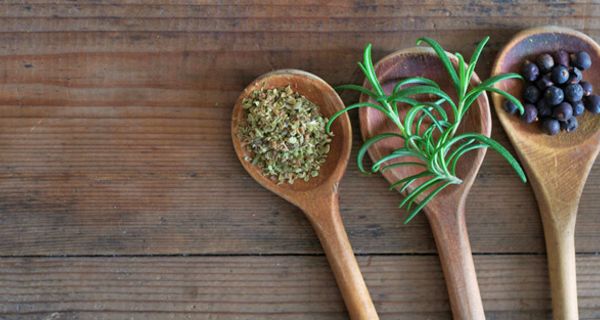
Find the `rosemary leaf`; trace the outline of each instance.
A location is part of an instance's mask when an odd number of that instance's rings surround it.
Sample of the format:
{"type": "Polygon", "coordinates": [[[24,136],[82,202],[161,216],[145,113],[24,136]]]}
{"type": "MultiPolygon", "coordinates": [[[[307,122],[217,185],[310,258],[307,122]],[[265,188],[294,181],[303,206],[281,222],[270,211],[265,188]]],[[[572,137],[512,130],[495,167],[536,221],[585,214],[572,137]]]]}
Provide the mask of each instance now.
{"type": "Polygon", "coordinates": [[[417,173],[410,173],[392,184],[389,188],[408,193],[399,206],[408,209],[407,223],[445,188],[452,184],[459,184],[463,182],[456,174],[456,167],[462,156],[471,151],[483,148],[491,148],[502,155],[525,183],[525,174],[516,159],[501,145],[485,135],[478,133],[466,133],[455,135],[464,117],[480,95],[489,92],[497,93],[514,102],[523,113],[522,104],[514,97],[508,93],[495,87],[496,83],[509,79],[521,79],[517,74],[504,74],[487,79],[469,90],[476,65],[489,37],[484,38],[477,46],[468,65],[461,54],[455,54],[458,61],[456,67],[450,60],[448,53],[433,39],[424,37],[417,40],[417,44],[426,43],[434,50],[448,74],[456,92],[450,94],[442,90],[440,85],[431,79],[417,76],[399,80],[389,95],[385,93],[377,78],[371,57],[371,44],[366,45],[363,55],[363,61],[357,63],[367,79],[369,87],[362,87],[354,84],[339,86],[337,90],[353,90],[369,96],[370,101],[354,104],[335,114],[326,125],[328,131],[332,122],[343,113],[356,108],[368,107],[376,109],[381,112],[398,128],[397,132],[380,134],[365,141],[357,156],[358,168],[364,173],[392,170],[405,170],[410,167],[426,169],[417,173]],[[399,139],[398,143],[401,147],[375,160],[369,171],[365,169],[363,163],[365,155],[372,146],[384,139],[399,139]],[[419,101],[422,95],[435,96],[437,101],[419,101]],[[426,179],[410,190],[408,188],[424,178],[426,179]],[[417,205],[416,200],[422,194],[426,195],[417,205]],[[449,107],[454,117],[449,117],[446,111],[449,107]],[[401,161],[407,157],[411,157],[409,161],[401,161]],[[401,106],[403,113],[398,112],[401,106]],[[455,101],[451,96],[458,97],[455,101]]]}
{"type": "Polygon", "coordinates": [[[364,169],[363,162],[364,157],[370,147],[374,144],[382,140],[387,138],[396,137],[403,138],[403,136],[399,134],[395,133],[382,133],[384,134],[377,135],[371,138],[364,142],[359,151],[357,155],[357,161],[358,167],[361,172],[367,174],[371,173],[364,169]]]}
{"type": "Polygon", "coordinates": [[[337,91],[350,90],[357,91],[368,96],[372,98],[376,98],[377,96],[376,94],[369,90],[365,88],[358,85],[350,84],[346,84],[348,85],[344,85],[336,86],[335,89],[337,91]]]}
{"type": "Polygon", "coordinates": [[[445,188],[449,186],[453,182],[447,182],[442,185],[441,185],[431,192],[425,199],[421,201],[417,207],[412,211],[404,222],[404,224],[406,224],[412,220],[427,204],[429,202],[440,192],[445,188]]]}
{"type": "Polygon", "coordinates": [[[395,93],[399,90],[404,86],[410,84],[422,84],[426,85],[433,86],[439,89],[439,85],[434,81],[430,79],[422,77],[412,77],[414,78],[409,78],[398,81],[394,87],[392,92],[395,93]]]}

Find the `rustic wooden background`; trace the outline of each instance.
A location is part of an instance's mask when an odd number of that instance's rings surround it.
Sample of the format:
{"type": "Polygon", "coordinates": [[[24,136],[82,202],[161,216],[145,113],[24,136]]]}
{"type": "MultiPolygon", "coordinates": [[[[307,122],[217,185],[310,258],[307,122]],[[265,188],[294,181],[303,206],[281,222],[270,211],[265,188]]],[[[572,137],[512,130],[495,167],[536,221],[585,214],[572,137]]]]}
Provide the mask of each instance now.
{"type": "MultiPolygon", "coordinates": [[[[476,42],[486,34],[493,37],[476,72],[487,78],[495,53],[522,27],[557,24],[579,29],[600,41],[600,3],[564,1],[438,1],[424,0],[363,2],[302,0],[258,2],[246,1],[208,3],[192,1],[25,1],[5,0],[0,5],[0,319],[347,319],[341,299],[316,237],[300,211],[258,186],[243,170],[233,152],[229,133],[230,111],[240,91],[257,76],[273,69],[293,67],[313,72],[333,84],[363,81],[355,65],[366,43],[373,42],[375,59],[400,48],[411,47],[418,36],[434,36],[448,49],[470,55],[476,42]]],[[[488,319],[550,319],[550,300],[542,230],[531,188],[520,182],[501,157],[489,152],[468,201],[468,224],[480,284],[488,319]]],[[[382,319],[450,319],[449,306],[437,254],[424,216],[404,226],[397,205],[401,196],[387,191],[383,178],[361,176],[352,162],[341,186],[341,209],[351,241],[382,319]]],[[[580,318],[600,320],[600,164],[594,166],[581,201],[576,234],[580,318]]],[[[494,117],[494,137],[508,146],[507,138],[494,117]]],[[[355,151],[359,140],[354,113],[355,151]]],[[[358,97],[344,94],[344,100],[349,103],[358,97]]]]}

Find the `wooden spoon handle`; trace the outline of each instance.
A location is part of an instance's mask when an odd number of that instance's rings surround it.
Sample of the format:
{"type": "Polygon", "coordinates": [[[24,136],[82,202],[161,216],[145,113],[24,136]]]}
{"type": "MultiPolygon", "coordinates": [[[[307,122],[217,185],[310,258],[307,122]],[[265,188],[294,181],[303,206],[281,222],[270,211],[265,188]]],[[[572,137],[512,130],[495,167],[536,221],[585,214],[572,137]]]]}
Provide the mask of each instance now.
{"type": "Polygon", "coordinates": [[[558,225],[557,221],[546,217],[546,215],[542,215],[543,219],[545,237],[549,272],[552,296],[553,320],[575,320],[579,319],[578,314],[577,290],[576,277],[576,257],[574,241],[574,224],[562,225],[558,225]]]}
{"type": "MultiPolygon", "coordinates": [[[[573,166],[567,171],[547,170],[544,175],[534,171],[533,175],[537,178],[531,179],[532,186],[536,196],[544,229],[544,235],[545,239],[552,298],[552,311],[554,320],[578,320],[578,310],[576,274],[576,256],[574,240],[575,227],[579,201],[587,176],[595,155],[585,168],[573,166]]],[[[547,157],[553,163],[581,163],[572,158],[561,158],[557,157],[547,157]]]]}
{"type": "Polygon", "coordinates": [[[356,320],[375,319],[379,319],[367,288],[355,257],[348,238],[339,212],[338,196],[334,194],[331,198],[325,199],[315,199],[309,207],[305,209],[308,216],[319,238],[337,282],[351,319],[356,320]]]}
{"type": "Polygon", "coordinates": [[[444,275],[448,291],[452,311],[454,319],[475,320],[485,319],[483,306],[478,284],[469,240],[464,215],[464,210],[461,205],[457,212],[445,212],[440,210],[435,212],[427,212],[427,216],[429,220],[435,240],[444,275]]]}

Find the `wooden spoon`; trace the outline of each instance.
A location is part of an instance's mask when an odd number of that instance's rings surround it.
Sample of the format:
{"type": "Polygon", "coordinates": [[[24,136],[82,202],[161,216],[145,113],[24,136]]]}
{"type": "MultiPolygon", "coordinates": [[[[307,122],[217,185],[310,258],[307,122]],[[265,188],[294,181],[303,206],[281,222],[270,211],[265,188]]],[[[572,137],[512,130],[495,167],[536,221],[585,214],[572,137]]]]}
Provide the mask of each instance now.
{"type": "Polygon", "coordinates": [[[238,135],[238,127],[245,122],[245,115],[242,106],[243,99],[249,96],[254,90],[264,88],[279,88],[288,86],[319,106],[322,114],[328,118],[345,107],[337,93],[323,80],[312,74],[298,70],[286,69],[268,73],[253,81],[242,93],[238,99],[233,110],[231,131],[235,150],[240,161],[248,173],[261,185],[302,209],[315,229],[326,254],[348,310],[351,319],[379,319],[360,271],[341,219],[338,203],[338,186],[346,168],[351,148],[352,133],[349,118],[344,114],[335,121],[331,128],[334,134],[327,160],[322,166],[318,177],[312,178],[307,182],[297,181],[292,184],[280,184],[262,175],[261,170],[244,159],[248,152],[241,144],[238,135]]]}
{"type": "MultiPolygon", "coordinates": [[[[445,277],[454,319],[485,319],[484,313],[465,222],[465,201],[485,154],[485,148],[465,154],[457,168],[458,177],[464,180],[462,184],[448,187],[429,202],[424,210],[431,226],[436,243],[445,277]]],[[[443,90],[450,93],[454,92],[454,88],[441,62],[432,49],[422,47],[418,47],[395,52],[379,61],[375,67],[378,78],[387,94],[391,92],[394,85],[400,80],[408,77],[419,76],[430,78],[437,82],[443,90]]],[[[488,101],[486,95],[481,95],[465,116],[459,132],[476,132],[490,136],[491,124],[488,101]]],[[[381,112],[370,108],[361,108],[360,113],[361,132],[364,139],[386,132],[393,132],[399,130],[381,112]]],[[[386,139],[375,144],[368,152],[374,161],[404,145],[400,139],[386,139]]],[[[383,173],[390,184],[400,179],[421,172],[421,167],[403,166],[383,173]]],[[[369,99],[366,95],[361,95],[361,102],[369,99]]],[[[473,84],[478,83],[478,77],[474,75],[473,84]]],[[[451,60],[456,64],[457,58],[451,55],[451,60]]]]}
{"type": "MultiPolygon", "coordinates": [[[[576,216],[579,200],[589,172],[600,149],[600,116],[587,112],[578,118],[579,126],[576,131],[569,133],[561,133],[556,136],[549,136],[541,132],[539,125],[527,125],[516,116],[511,116],[502,109],[503,98],[494,94],[493,101],[499,118],[522,162],[532,185],[539,206],[545,234],[551,286],[554,319],[569,320],[578,319],[575,257],[574,236],[576,216]]],[[[516,35],[500,52],[493,68],[493,74],[509,72],[519,72],[524,59],[531,59],[542,53],[564,49],[570,52],[585,50],[590,54],[593,63],[591,70],[583,71],[584,79],[590,82],[596,88],[600,88],[600,48],[596,42],[584,34],[571,29],[550,26],[524,30],[516,35]]],[[[498,87],[520,98],[523,85],[522,81],[513,80],[500,83],[498,87]]]]}

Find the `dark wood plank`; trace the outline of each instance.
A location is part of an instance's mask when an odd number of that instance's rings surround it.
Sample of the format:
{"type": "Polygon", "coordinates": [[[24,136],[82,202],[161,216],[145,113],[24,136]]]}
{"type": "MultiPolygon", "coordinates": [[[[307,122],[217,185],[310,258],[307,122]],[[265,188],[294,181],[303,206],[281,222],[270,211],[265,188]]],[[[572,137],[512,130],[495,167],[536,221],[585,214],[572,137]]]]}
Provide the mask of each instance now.
{"type": "MultiPolygon", "coordinates": [[[[288,1],[255,6],[246,4],[224,6],[173,4],[143,5],[139,2],[78,4],[24,4],[17,1],[0,4],[0,238],[0,255],[232,253],[321,253],[313,232],[298,210],[259,187],[244,172],[234,156],[229,137],[229,114],[239,91],[255,77],[274,68],[295,67],[314,72],[333,84],[362,81],[355,64],[365,43],[374,42],[378,58],[396,49],[411,46],[419,35],[438,37],[450,50],[472,51],[473,44],[485,33],[494,37],[477,72],[486,76],[496,51],[518,30],[529,25],[556,23],[578,28],[600,40],[600,6],[595,3],[549,3],[547,10],[533,10],[537,2],[513,4],[415,1],[400,4],[393,2],[365,5],[334,1],[320,8],[313,2],[288,1]],[[528,17],[515,16],[527,11],[528,17]]],[[[499,156],[489,153],[467,204],[468,221],[474,252],[543,252],[543,237],[534,198],[528,186],[521,184],[499,156]]],[[[386,183],[379,177],[365,178],[352,165],[341,185],[341,207],[352,243],[358,253],[436,252],[428,227],[423,217],[403,227],[397,205],[400,196],[386,191],[386,183]]],[[[600,217],[600,166],[595,166],[582,199],[577,232],[577,249],[581,252],[598,252],[600,217]]],[[[506,137],[495,120],[494,137],[508,145],[506,137]]],[[[343,94],[348,103],[357,97],[343,94]]]]}
{"type": "MultiPolygon", "coordinates": [[[[79,258],[13,258],[0,260],[0,319],[186,319],[346,319],[344,307],[324,257],[266,257],[203,257],[79,258]]],[[[382,319],[450,319],[449,307],[439,263],[436,256],[374,256],[358,258],[382,319]]],[[[550,300],[544,256],[503,255],[499,256],[477,256],[475,260],[487,316],[489,320],[526,319],[549,319],[550,300]]],[[[581,319],[597,319],[600,315],[600,293],[596,290],[600,284],[600,256],[578,256],[579,303],[581,319]]]]}

